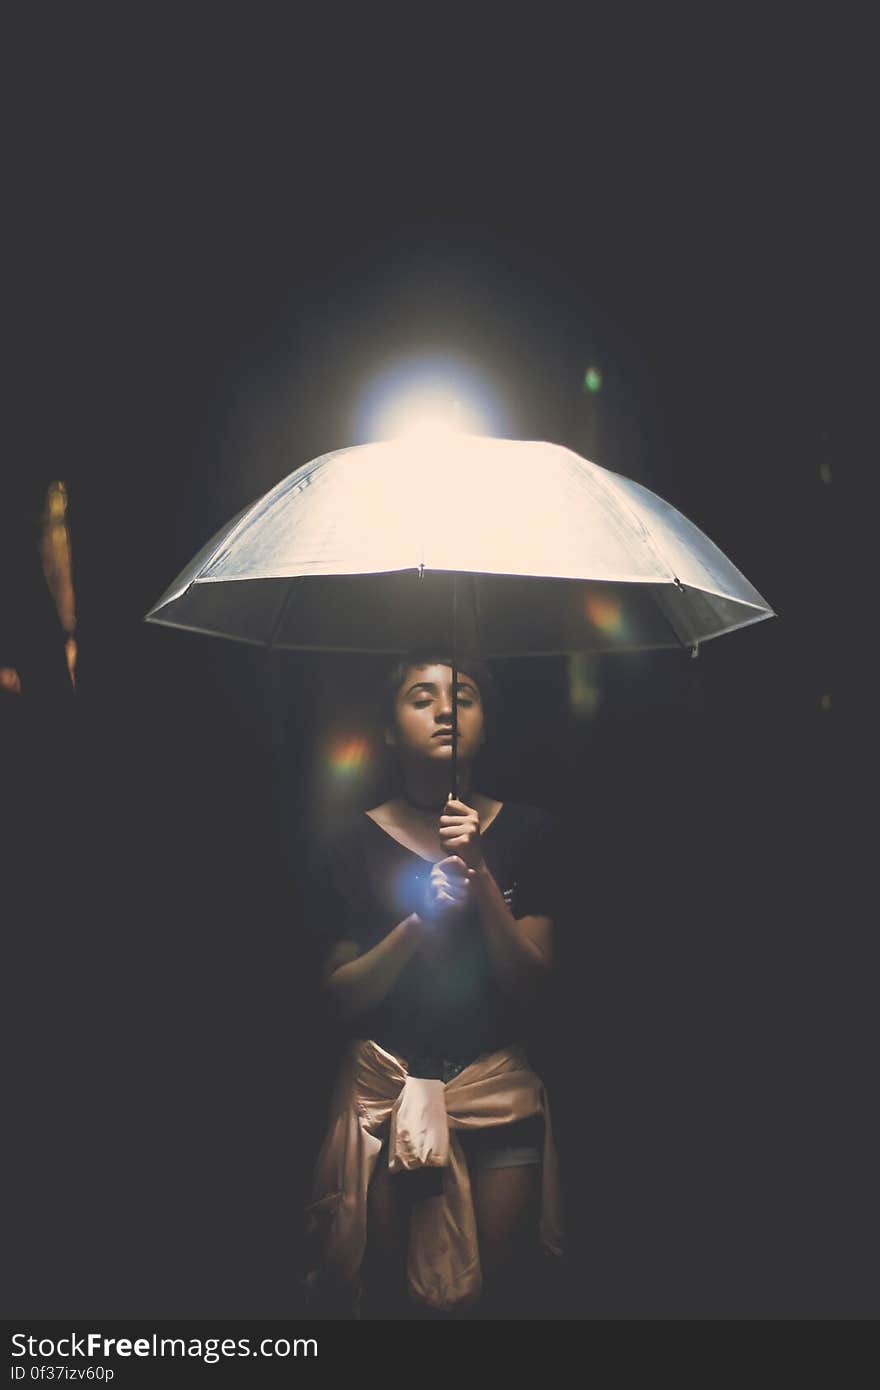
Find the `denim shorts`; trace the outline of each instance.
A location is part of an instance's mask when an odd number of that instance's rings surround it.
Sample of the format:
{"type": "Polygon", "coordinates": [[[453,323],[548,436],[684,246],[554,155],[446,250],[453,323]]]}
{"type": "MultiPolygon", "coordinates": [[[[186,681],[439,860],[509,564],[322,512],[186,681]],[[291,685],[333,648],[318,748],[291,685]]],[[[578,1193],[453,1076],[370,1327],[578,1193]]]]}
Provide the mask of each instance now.
{"type": "MultiPolygon", "coordinates": [[[[483,1126],[478,1129],[456,1131],[470,1168],[474,1171],[503,1167],[541,1164],[543,1155],[544,1120],[541,1114],[502,1125],[483,1126]]],[[[442,1078],[445,1084],[463,1070],[468,1063],[458,1063],[442,1059],[442,1078]]],[[[386,1134],[380,1156],[386,1154],[388,1140],[386,1134]]]]}
{"type": "Polygon", "coordinates": [[[536,1116],[505,1125],[485,1127],[474,1131],[458,1131],[458,1136],[470,1167],[475,1171],[502,1167],[540,1165],[542,1161],[543,1116],[536,1116]]]}

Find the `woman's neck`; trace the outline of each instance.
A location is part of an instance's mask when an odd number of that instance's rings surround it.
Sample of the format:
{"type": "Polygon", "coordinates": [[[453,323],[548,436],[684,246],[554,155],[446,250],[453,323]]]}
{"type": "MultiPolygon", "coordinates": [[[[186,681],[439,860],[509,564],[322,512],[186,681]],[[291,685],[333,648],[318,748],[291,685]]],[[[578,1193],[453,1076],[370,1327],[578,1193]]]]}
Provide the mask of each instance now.
{"type": "MultiPolygon", "coordinates": [[[[424,771],[416,768],[405,769],[402,794],[402,800],[411,808],[418,811],[440,814],[451,791],[451,775],[446,767],[424,771]]],[[[467,803],[471,792],[470,768],[460,763],[458,769],[458,799],[467,803]]]]}

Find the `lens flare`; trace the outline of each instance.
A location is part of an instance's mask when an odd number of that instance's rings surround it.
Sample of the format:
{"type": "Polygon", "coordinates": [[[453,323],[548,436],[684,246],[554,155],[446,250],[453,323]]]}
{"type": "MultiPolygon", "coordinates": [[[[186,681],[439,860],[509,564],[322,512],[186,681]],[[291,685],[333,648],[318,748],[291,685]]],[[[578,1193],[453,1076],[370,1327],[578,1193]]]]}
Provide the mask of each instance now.
{"type": "Polygon", "coordinates": [[[407,862],[395,875],[390,885],[392,898],[399,920],[413,912],[418,912],[422,906],[423,896],[432,866],[426,860],[420,863],[407,862]]]}
{"type": "Polygon", "coordinates": [[[363,734],[339,734],[332,739],[326,755],[328,766],[335,776],[346,778],[360,774],[368,767],[371,759],[369,740],[363,734]]]}
{"type": "Polygon", "coordinates": [[[572,713],[579,718],[592,719],[597,713],[602,701],[602,693],[598,680],[598,664],[596,658],[589,653],[579,652],[569,656],[568,681],[569,706],[572,713]]]}
{"type": "Polygon", "coordinates": [[[589,366],[585,372],[583,383],[584,391],[591,394],[596,394],[601,389],[602,383],[602,374],[600,370],[593,366],[589,366]]]}
{"type": "Polygon", "coordinates": [[[621,635],[624,630],[624,624],[621,605],[619,601],[612,596],[593,592],[586,595],[584,599],[584,614],[591,623],[605,633],[616,635],[621,635]]]}

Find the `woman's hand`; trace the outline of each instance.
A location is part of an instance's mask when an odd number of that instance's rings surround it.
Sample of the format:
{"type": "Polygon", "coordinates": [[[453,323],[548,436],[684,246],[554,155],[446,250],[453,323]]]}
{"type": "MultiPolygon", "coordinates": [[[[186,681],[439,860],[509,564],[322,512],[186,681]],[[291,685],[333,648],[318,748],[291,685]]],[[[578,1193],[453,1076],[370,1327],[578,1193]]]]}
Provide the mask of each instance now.
{"type": "Polygon", "coordinates": [[[457,915],[466,908],[469,898],[469,872],[463,860],[456,856],[450,856],[433,866],[425,887],[424,914],[426,920],[433,922],[451,915],[457,915]]]}
{"type": "Polygon", "coordinates": [[[450,794],[439,823],[439,835],[444,849],[460,858],[468,870],[481,870],[484,866],[480,829],[480,820],[478,811],[455,799],[450,794]]]}

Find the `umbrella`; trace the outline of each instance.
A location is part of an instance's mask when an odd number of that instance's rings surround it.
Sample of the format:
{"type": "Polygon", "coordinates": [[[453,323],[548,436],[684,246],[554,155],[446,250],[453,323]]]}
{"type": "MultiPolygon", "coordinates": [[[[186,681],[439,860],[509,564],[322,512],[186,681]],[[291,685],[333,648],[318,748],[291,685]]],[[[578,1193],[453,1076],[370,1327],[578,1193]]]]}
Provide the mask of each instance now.
{"type": "Polygon", "coordinates": [[[335,450],[301,466],[222,528],[195,557],[145,616],[152,623],[230,638],[274,650],[326,650],[398,654],[431,639],[453,649],[452,796],[457,796],[457,661],[462,649],[495,658],[680,648],[698,654],[700,643],[776,615],[750,582],[696,525],[651,490],[553,443],[451,434],[379,442],[335,450]]]}

